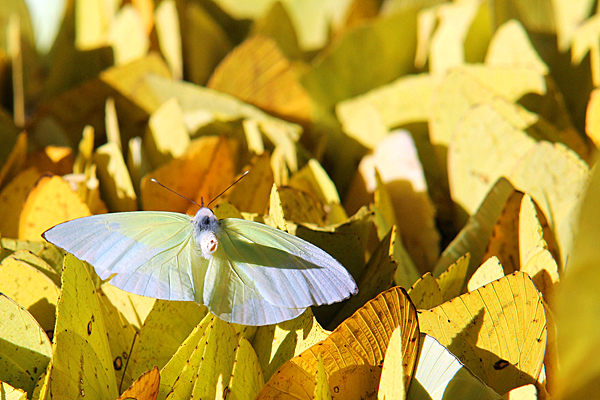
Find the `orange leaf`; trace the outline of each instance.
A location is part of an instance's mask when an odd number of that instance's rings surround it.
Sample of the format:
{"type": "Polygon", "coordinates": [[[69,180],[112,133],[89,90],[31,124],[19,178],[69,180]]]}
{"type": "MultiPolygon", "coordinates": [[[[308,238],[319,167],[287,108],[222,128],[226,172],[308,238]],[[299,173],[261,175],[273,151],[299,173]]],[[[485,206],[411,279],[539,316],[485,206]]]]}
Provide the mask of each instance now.
{"type": "Polygon", "coordinates": [[[123,400],[133,398],[137,400],[155,400],[158,394],[160,381],[160,376],[158,367],[154,366],[152,370],[148,371],[141,376],[120,396],[118,400],[123,400]]]}

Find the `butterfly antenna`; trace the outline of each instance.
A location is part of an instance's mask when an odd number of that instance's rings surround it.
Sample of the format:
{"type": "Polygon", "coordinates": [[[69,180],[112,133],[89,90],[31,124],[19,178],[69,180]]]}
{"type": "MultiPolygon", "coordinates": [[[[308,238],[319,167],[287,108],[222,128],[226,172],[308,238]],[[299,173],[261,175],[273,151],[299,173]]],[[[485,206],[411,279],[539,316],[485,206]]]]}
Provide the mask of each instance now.
{"type": "Polygon", "coordinates": [[[180,194],[166,186],[156,180],[157,179],[152,178],[151,181],[155,183],[177,195],[191,202],[192,203],[197,205],[202,208],[203,207],[203,200],[201,200],[202,204],[202,205],[199,204],[193,200],[190,199],[180,194]]]}
{"type": "Polygon", "coordinates": [[[226,192],[233,186],[237,183],[249,173],[249,171],[245,171],[240,177],[231,184],[224,190],[214,198],[207,204],[207,207],[213,202],[226,192]]]}

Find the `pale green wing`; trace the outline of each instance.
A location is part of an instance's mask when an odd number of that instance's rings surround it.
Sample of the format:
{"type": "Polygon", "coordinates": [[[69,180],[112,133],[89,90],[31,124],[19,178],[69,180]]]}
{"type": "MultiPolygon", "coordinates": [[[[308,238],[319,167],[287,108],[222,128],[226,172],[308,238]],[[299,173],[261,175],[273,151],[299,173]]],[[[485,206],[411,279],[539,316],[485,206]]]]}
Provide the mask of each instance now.
{"type": "Polygon", "coordinates": [[[80,259],[89,262],[95,269],[102,280],[116,274],[109,283],[119,288],[132,293],[161,299],[194,301],[194,290],[202,294],[203,287],[194,287],[194,281],[202,285],[202,281],[194,280],[192,269],[206,270],[208,262],[202,258],[197,245],[193,239],[191,217],[183,214],[168,212],[128,212],[97,215],[65,222],[50,229],[43,234],[45,239],[73,254],[80,259]]]}
{"type": "Polygon", "coordinates": [[[340,263],[321,249],[299,238],[277,229],[259,223],[238,219],[224,219],[220,221],[219,246],[211,258],[204,282],[203,302],[208,306],[210,310],[223,319],[240,323],[257,325],[280,322],[298,315],[308,306],[334,303],[342,300],[357,292],[357,287],[352,277],[340,263]],[[241,318],[247,322],[237,322],[241,318]]]}

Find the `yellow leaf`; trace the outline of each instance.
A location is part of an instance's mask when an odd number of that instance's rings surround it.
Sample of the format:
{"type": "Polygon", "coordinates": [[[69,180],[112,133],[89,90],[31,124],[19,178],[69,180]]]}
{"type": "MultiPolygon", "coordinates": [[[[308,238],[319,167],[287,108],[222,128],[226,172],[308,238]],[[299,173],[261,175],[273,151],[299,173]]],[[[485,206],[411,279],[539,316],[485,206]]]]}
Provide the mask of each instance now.
{"type": "Polygon", "coordinates": [[[264,385],[264,380],[262,371],[255,351],[249,341],[244,337],[239,334],[237,347],[231,373],[231,377],[228,383],[227,387],[223,393],[223,399],[227,398],[243,400],[253,400],[259,391],[264,385]]]}
{"type": "Polygon", "coordinates": [[[297,318],[274,325],[262,326],[258,327],[252,343],[258,357],[264,376],[265,380],[269,380],[274,373],[286,362],[293,357],[326,338],[330,333],[323,329],[314,316],[310,308],[309,308],[297,318]]]}
{"type": "Polygon", "coordinates": [[[469,293],[464,294],[431,310],[419,312],[419,324],[422,332],[431,335],[458,357],[480,379],[498,393],[504,393],[518,386],[536,382],[542,368],[546,343],[546,321],[542,299],[530,278],[525,273],[517,272],[469,293]]]}
{"type": "Polygon", "coordinates": [[[431,98],[434,88],[435,79],[429,74],[406,75],[389,84],[381,86],[366,93],[341,102],[336,105],[336,114],[342,125],[344,132],[355,139],[368,148],[373,148],[379,144],[392,128],[411,123],[426,121],[429,117],[431,98]]]}
{"type": "Polygon", "coordinates": [[[162,165],[171,160],[183,156],[190,143],[190,137],[184,122],[183,113],[177,99],[173,98],[162,104],[150,117],[148,124],[148,128],[144,137],[144,146],[152,164],[157,167],[162,165]]]}
{"type": "Polygon", "coordinates": [[[129,323],[139,330],[143,326],[144,322],[154,305],[156,299],[138,295],[128,292],[126,292],[108,283],[101,286],[102,291],[116,308],[125,318],[129,323]]]}
{"type": "Polygon", "coordinates": [[[477,378],[458,358],[431,336],[421,333],[420,354],[412,384],[408,389],[407,399],[419,399],[423,398],[435,400],[450,399],[500,399],[499,395],[477,378]]]}
{"type": "Polygon", "coordinates": [[[510,172],[507,176],[516,188],[530,195],[546,216],[557,242],[560,258],[557,262],[561,265],[565,265],[571,250],[578,201],[589,179],[589,168],[575,153],[559,143],[552,144],[545,141],[540,141],[530,150],[510,172]]]}
{"type": "Polygon", "coordinates": [[[9,400],[27,400],[27,392],[20,389],[16,389],[9,384],[5,382],[0,382],[0,391],[2,394],[2,399],[9,400]]]}
{"type": "Polygon", "coordinates": [[[68,254],[65,258],[62,277],[62,291],[57,308],[57,317],[51,365],[47,371],[46,385],[40,398],[44,398],[50,394],[54,397],[77,398],[86,396],[109,399],[118,397],[117,386],[103,315],[98,297],[86,265],[72,256],[68,254]]]}
{"type": "Polygon", "coordinates": [[[600,18],[597,14],[582,22],[573,33],[571,45],[572,64],[579,64],[588,53],[590,54],[591,73],[594,87],[598,87],[600,84],[600,47],[597,42],[600,35],[600,18]]]}
{"type": "Polygon", "coordinates": [[[107,45],[107,32],[115,11],[115,7],[107,7],[100,1],[84,1],[76,0],[75,39],[75,45],[78,50],[89,50],[107,45]]]}
{"type": "Polygon", "coordinates": [[[443,301],[441,290],[436,280],[430,273],[425,273],[420,279],[416,281],[408,291],[411,300],[417,309],[430,309],[442,303],[443,301]]]}
{"type": "Polygon", "coordinates": [[[27,195],[41,175],[38,169],[33,166],[22,171],[0,191],[0,233],[5,237],[18,238],[19,220],[27,195]]]}
{"type": "Polygon", "coordinates": [[[529,384],[522,386],[518,387],[511,390],[502,396],[502,399],[507,400],[538,400],[538,390],[534,384],[529,384]]]}
{"type": "Polygon", "coordinates": [[[468,253],[470,254],[469,265],[464,276],[464,285],[479,266],[483,255],[487,246],[495,224],[507,200],[512,193],[514,189],[508,180],[501,178],[494,184],[477,210],[469,219],[467,223],[452,242],[448,246],[444,251],[436,264],[433,273],[434,277],[438,277],[461,257],[468,253]]]}
{"type": "Polygon", "coordinates": [[[194,328],[208,312],[205,306],[200,306],[193,302],[188,302],[156,300],[141,329],[139,338],[132,352],[129,368],[132,368],[132,376],[139,376],[150,369],[155,365],[162,369],[176,352],[178,348],[194,328]]]}
{"type": "Polygon", "coordinates": [[[251,30],[251,34],[268,36],[276,41],[278,46],[285,55],[292,59],[298,59],[302,57],[302,52],[299,46],[298,39],[293,21],[285,6],[281,2],[277,1],[272,3],[271,7],[267,12],[263,13],[255,18],[251,30]]]}
{"type": "Polygon", "coordinates": [[[387,348],[381,374],[377,397],[378,400],[404,400],[406,396],[406,388],[404,379],[399,379],[400,376],[404,375],[404,370],[403,365],[404,361],[403,356],[404,355],[402,343],[402,329],[398,326],[393,332],[387,348]]]}
{"type": "Polygon", "coordinates": [[[60,223],[77,218],[91,215],[87,206],[83,203],[79,197],[61,177],[55,176],[43,176],[38,180],[36,184],[29,192],[21,213],[19,223],[19,238],[29,240],[41,240],[41,234],[48,229],[60,223]]]}
{"type": "Polygon", "coordinates": [[[35,254],[31,251],[26,249],[20,249],[13,252],[10,257],[20,261],[22,261],[32,266],[44,274],[48,277],[55,283],[56,287],[60,287],[60,273],[62,266],[58,269],[52,266],[39,256],[35,254]]]}
{"type": "Polygon", "coordinates": [[[600,311],[598,284],[600,280],[600,271],[596,266],[600,256],[600,248],[596,245],[600,232],[597,222],[600,217],[600,189],[600,171],[596,166],[592,171],[588,187],[581,201],[577,229],[567,267],[556,295],[556,314],[558,355],[560,360],[560,368],[558,372],[556,399],[597,398],[600,394],[600,389],[597,384],[600,376],[600,361],[595,355],[600,339],[597,316],[600,311]]]}
{"type": "Polygon", "coordinates": [[[185,52],[185,56],[183,60],[187,78],[192,82],[199,85],[205,85],[214,69],[218,64],[231,50],[233,46],[225,30],[200,3],[189,3],[184,6],[184,14],[184,18],[181,22],[184,34],[182,36],[182,46],[185,52]],[[200,37],[206,38],[200,42],[196,39],[200,37]]]}
{"type": "Polygon", "coordinates": [[[115,144],[122,152],[122,144],[121,135],[118,122],[117,111],[116,111],[114,98],[110,97],[106,99],[105,110],[105,118],[106,134],[107,142],[115,144]]]}
{"type": "Polygon", "coordinates": [[[0,380],[3,386],[0,390],[7,399],[11,399],[9,388],[4,387],[5,382],[15,388],[22,389],[26,392],[32,393],[38,379],[45,370],[52,354],[52,345],[47,335],[32,315],[14,301],[0,293],[0,318],[3,322],[0,326],[0,340],[2,344],[0,348],[0,380]]]}
{"type": "Polygon", "coordinates": [[[57,274],[61,274],[63,263],[63,251],[48,242],[42,241],[23,241],[15,239],[1,238],[0,240],[1,248],[12,252],[16,252],[22,250],[28,251],[39,257],[48,263],[57,274]]]}
{"type": "Polygon", "coordinates": [[[0,188],[4,187],[9,182],[20,172],[26,160],[27,156],[28,139],[25,132],[19,134],[16,138],[14,146],[6,158],[0,169],[0,188]]]}
{"type": "Polygon", "coordinates": [[[331,392],[327,378],[327,375],[325,370],[321,353],[319,353],[318,357],[317,372],[315,389],[313,398],[316,400],[331,400],[332,398],[331,392]]]}
{"type": "Polygon", "coordinates": [[[595,89],[591,92],[590,97],[586,110],[585,129],[586,133],[589,138],[594,144],[597,148],[600,147],[600,89],[595,89]]]}
{"type": "Polygon", "coordinates": [[[141,182],[143,177],[150,172],[152,168],[141,137],[131,138],[128,144],[128,148],[126,164],[136,193],[139,200],[141,195],[141,182]]]}
{"type": "Polygon", "coordinates": [[[467,253],[461,257],[448,267],[445,271],[441,273],[437,280],[442,295],[443,301],[447,301],[462,294],[469,277],[468,273],[470,258],[470,253],[467,253]]]}
{"type": "Polygon", "coordinates": [[[323,206],[314,195],[302,191],[289,186],[284,186],[279,188],[278,192],[280,197],[285,217],[297,223],[307,223],[319,226],[325,226],[326,213],[323,206]]]}
{"type": "Polygon", "coordinates": [[[93,127],[87,124],[82,131],[82,137],[78,145],[78,152],[74,162],[73,169],[73,174],[81,174],[85,172],[92,160],[93,153],[94,149],[95,132],[93,127]]]}
{"type": "Polygon", "coordinates": [[[398,264],[394,256],[394,252],[397,248],[395,242],[399,240],[395,227],[393,227],[383,240],[382,240],[364,268],[358,281],[359,293],[341,304],[343,304],[340,310],[326,328],[331,329],[337,326],[344,320],[354,314],[356,310],[375,297],[380,293],[390,288],[392,284],[398,264]]]}
{"type": "Polygon", "coordinates": [[[155,367],[138,378],[126,391],[122,393],[118,400],[125,400],[129,398],[134,398],[137,400],[155,400],[158,394],[160,382],[160,376],[158,368],[155,365],[155,367]]]}
{"type": "Polygon", "coordinates": [[[150,46],[150,39],[146,33],[143,17],[139,11],[132,4],[124,4],[113,17],[108,34],[108,41],[113,50],[115,65],[123,65],[139,59],[146,55],[150,46]]]}
{"type": "Polygon", "coordinates": [[[405,388],[409,385],[415,365],[419,346],[418,325],[415,309],[404,290],[395,286],[372,300],[345,321],[325,340],[313,346],[284,364],[259,393],[256,399],[311,399],[315,391],[318,357],[321,353],[325,370],[327,374],[331,393],[337,397],[349,400],[363,398],[373,399],[376,395],[381,373],[381,366],[393,331],[400,326],[403,346],[403,379],[405,388]]]}
{"type": "Polygon", "coordinates": [[[228,201],[240,211],[252,213],[264,214],[268,208],[271,189],[274,182],[273,174],[270,163],[270,157],[267,152],[253,158],[251,165],[244,169],[250,172],[244,178],[231,188],[229,192],[228,201]],[[253,193],[249,197],[248,193],[253,193]]]}
{"type": "Polygon", "coordinates": [[[130,324],[102,291],[98,291],[98,299],[102,312],[110,350],[114,374],[118,382],[120,382],[120,386],[129,387],[136,377],[132,375],[132,368],[124,368],[131,356],[130,351],[134,343],[134,339],[136,332],[135,328],[130,324]]]}
{"type": "Polygon", "coordinates": [[[217,67],[208,82],[207,87],[227,93],[256,106],[274,115],[278,115],[288,120],[301,121],[307,121],[311,119],[312,107],[310,98],[298,80],[298,76],[291,64],[278,47],[276,41],[266,36],[255,35],[248,38],[227,55],[217,67]]]}
{"type": "Polygon", "coordinates": [[[541,75],[547,75],[549,71],[547,66],[539,56],[530,41],[526,31],[518,20],[510,20],[498,28],[491,40],[485,59],[486,64],[494,66],[523,67],[536,71],[541,75]]]}
{"type": "Polygon", "coordinates": [[[50,332],[54,331],[55,319],[55,309],[57,304],[59,293],[59,289],[52,279],[36,268],[23,261],[17,259],[12,256],[3,259],[0,265],[0,292],[8,296],[25,308],[34,316],[45,331],[50,332]]]}
{"type": "Polygon", "coordinates": [[[485,261],[474,273],[469,280],[467,286],[467,290],[471,292],[481,287],[486,285],[491,282],[499,279],[505,276],[505,271],[502,265],[496,256],[492,256],[485,261]]]}
{"type": "Polygon", "coordinates": [[[438,26],[432,37],[429,58],[430,70],[435,73],[443,73],[452,67],[460,65],[468,61],[474,62],[481,61],[488,42],[492,36],[490,20],[491,6],[476,0],[468,0],[455,3],[444,4],[437,8],[438,26]],[[471,46],[476,43],[467,44],[469,30],[476,28],[477,46],[471,46]],[[466,51],[471,51],[467,58],[466,51]]]}
{"type": "Polygon", "coordinates": [[[271,190],[269,206],[269,216],[271,221],[271,225],[274,227],[284,231],[287,231],[286,217],[279,192],[276,184],[274,183],[271,190]]]}
{"type": "MultiPolygon", "coordinates": [[[[172,0],[167,0],[159,3],[154,12],[155,26],[161,52],[170,68],[173,78],[178,80],[183,78],[183,68],[182,43],[180,21],[178,16],[176,2],[172,0]]],[[[150,17],[152,12],[153,4],[150,4],[150,17]]]]}
{"type": "Polygon", "coordinates": [[[109,142],[98,148],[93,156],[93,160],[97,167],[98,176],[100,181],[100,188],[102,195],[111,211],[121,212],[137,210],[137,197],[135,193],[131,179],[120,148],[117,144],[109,142]]]}

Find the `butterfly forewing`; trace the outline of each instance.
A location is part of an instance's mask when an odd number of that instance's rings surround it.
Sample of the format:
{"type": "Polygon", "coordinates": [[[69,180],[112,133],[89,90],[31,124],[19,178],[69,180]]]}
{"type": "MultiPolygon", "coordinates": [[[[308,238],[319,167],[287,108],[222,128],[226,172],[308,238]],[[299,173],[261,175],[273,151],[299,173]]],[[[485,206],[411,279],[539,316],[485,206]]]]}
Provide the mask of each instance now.
{"type": "Polygon", "coordinates": [[[194,287],[192,275],[192,265],[206,268],[206,263],[200,263],[197,247],[193,241],[191,219],[188,215],[166,212],[128,212],[98,215],[69,221],[54,227],[44,233],[44,238],[94,266],[101,279],[107,279],[113,274],[118,274],[109,282],[115,286],[134,293],[162,299],[194,301],[194,287]]]}

